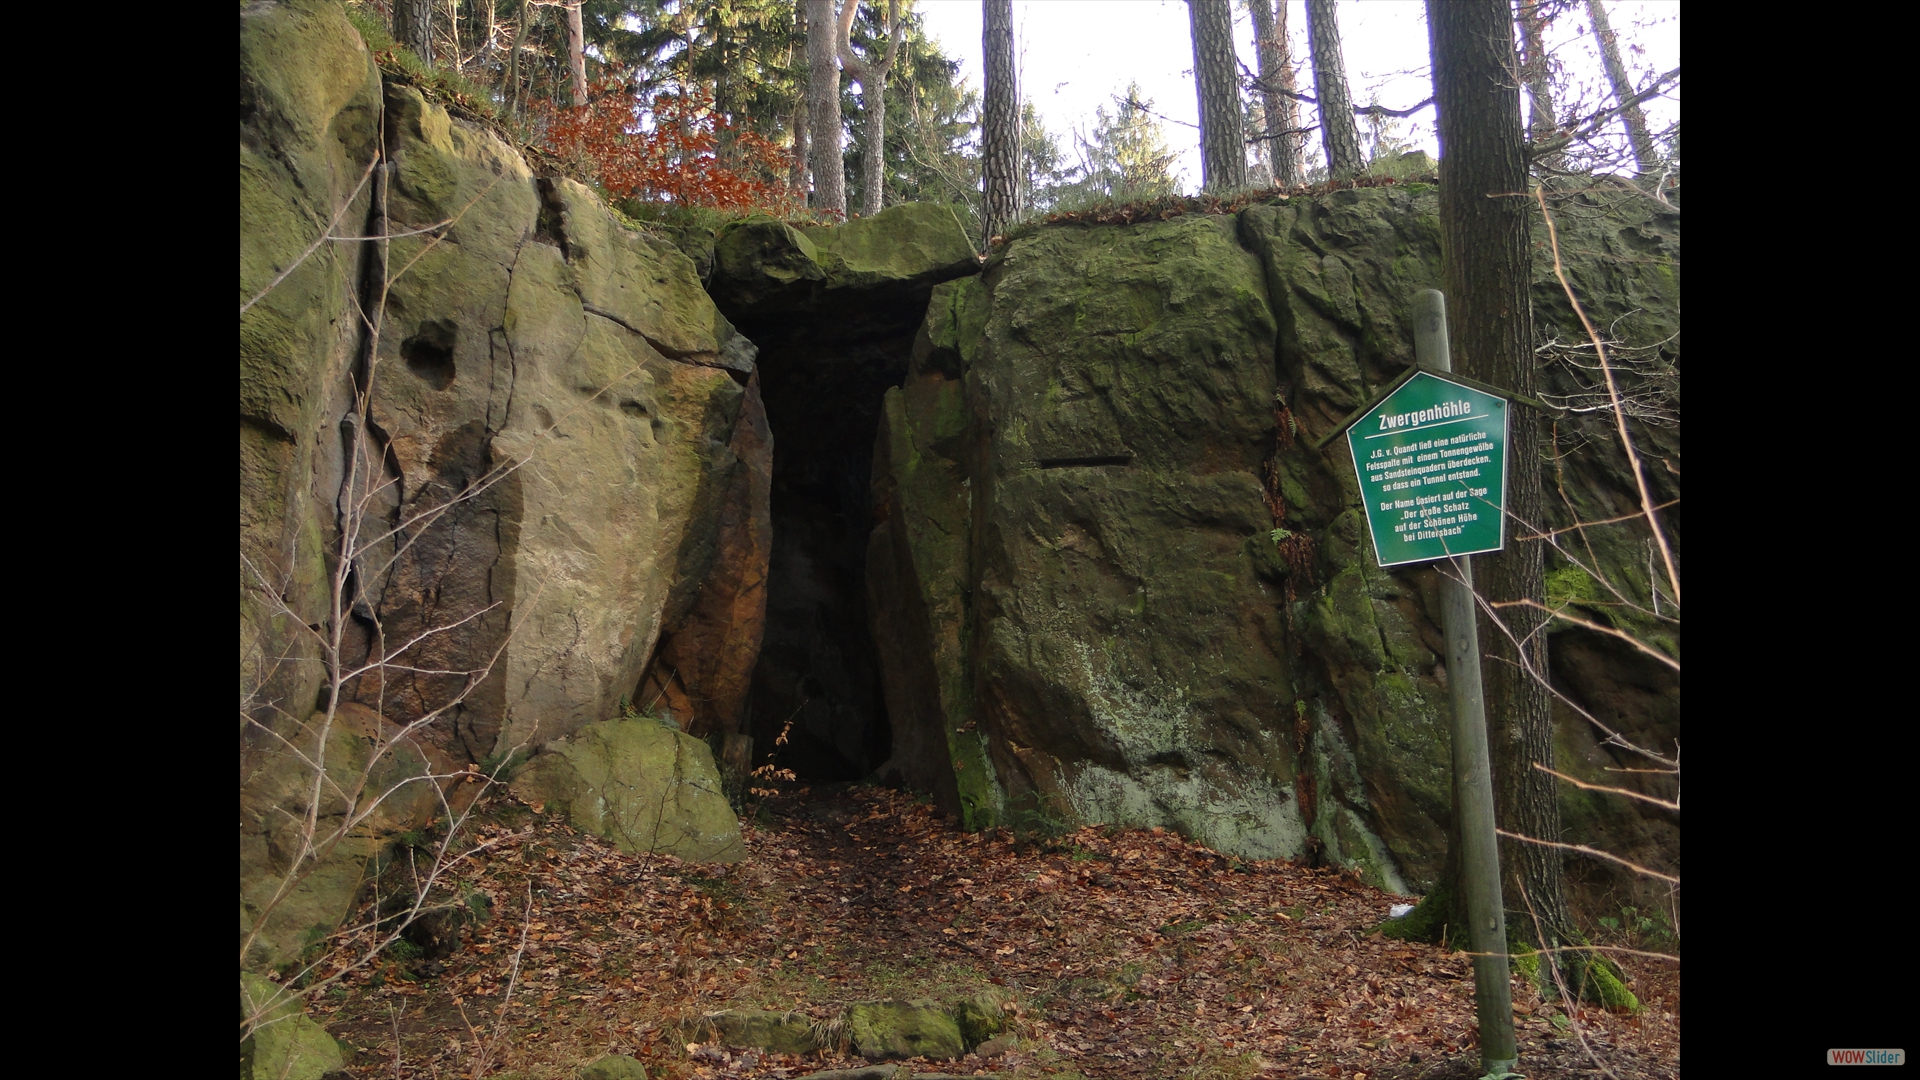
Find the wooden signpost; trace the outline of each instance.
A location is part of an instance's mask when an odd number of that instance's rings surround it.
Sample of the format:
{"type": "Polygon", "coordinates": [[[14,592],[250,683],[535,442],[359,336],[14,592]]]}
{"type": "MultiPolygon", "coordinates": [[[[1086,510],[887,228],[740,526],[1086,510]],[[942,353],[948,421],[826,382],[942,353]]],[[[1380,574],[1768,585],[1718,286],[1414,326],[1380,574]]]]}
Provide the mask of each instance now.
{"type": "Polygon", "coordinates": [[[1416,296],[1415,327],[1416,369],[1394,382],[1380,398],[1343,424],[1366,509],[1376,557],[1382,567],[1442,559],[1441,595],[1452,718],[1454,801],[1459,829],[1461,882],[1469,924],[1468,941],[1474,960],[1481,1058],[1489,1077],[1508,1075],[1517,1062],[1488,744],[1470,554],[1503,548],[1507,401],[1489,390],[1452,377],[1443,294],[1427,289],[1416,296]]]}

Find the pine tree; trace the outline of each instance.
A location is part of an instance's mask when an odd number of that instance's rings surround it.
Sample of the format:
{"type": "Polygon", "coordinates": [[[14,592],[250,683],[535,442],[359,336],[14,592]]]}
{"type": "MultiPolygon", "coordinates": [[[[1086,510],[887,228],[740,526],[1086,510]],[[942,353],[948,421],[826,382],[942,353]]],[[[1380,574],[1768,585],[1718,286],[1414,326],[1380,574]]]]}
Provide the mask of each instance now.
{"type": "Polygon", "coordinates": [[[1309,46],[1314,74],[1322,141],[1331,177],[1336,180],[1346,179],[1358,174],[1364,165],[1359,144],[1353,108],[1345,71],[1334,0],[1306,0],[1309,46]]]}
{"type": "Polygon", "coordinates": [[[869,215],[880,213],[883,202],[884,186],[881,176],[883,166],[887,109],[886,83],[898,56],[904,28],[900,0],[888,0],[885,27],[888,46],[880,59],[861,58],[853,48],[850,36],[858,0],[842,0],[843,5],[835,40],[843,68],[862,86],[865,143],[862,214],[869,215]]]}
{"type": "Polygon", "coordinates": [[[810,124],[810,160],[814,186],[812,205],[817,211],[842,219],[846,217],[846,205],[839,74],[835,38],[837,31],[837,15],[832,0],[803,0],[807,6],[808,109],[810,124]]]}
{"type": "Polygon", "coordinates": [[[984,206],[983,225],[987,239],[999,234],[1018,217],[1020,188],[1018,162],[1020,141],[1018,92],[1015,79],[1011,0],[982,0],[985,97],[982,122],[984,206]]]}
{"type": "Polygon", "coordinates": [[[1602,0],[1588,0],[1586,5],[1594,34],[1599,44],[1604,67],[1616,100],[1621,103],[1621,116],[1627,130],[1640,175],[1657,174],[1663,166],[1661,156],[1652,138],[1643,112],[1634,100],[1636,92],[1631,77],[1622,61],[1616,36],[1610,25],[1602,0]]]}
{"type": "Polygon", "coordinates": [[[1291,96],[1296,87],[1287,32],[1285,0],[1248,0],[1255,30],[1263,112],[1263,135],[1272,169],[1273,183],[1285,189],[1302,183],[1299,136],[1290,133],[1299,126],[1297,101],[1291,96]]]}
{"type": "Polygon", "coordinates": [[[432,37],[432,0],[394,0],[392,9],[393,31],[394,38],[415,53],[422,62],[430,66],[435,62],[432,37]]]}
{"type": "MultiPolygon", "coordinates": [[[[1441,150],[1440,217],[1452,350],[1461,372],[1517,396],[1536,396],[1536,369],[1530,301],[1530,206],[1526,154],[1515,69],[1512,11],[1506,0],[1429,0],[1427,7],[1441,150]]],[[[1523,605],[1544,601],[1543,542],[1522,536],[1543,521],[1541,479],[1544,450],[1539,412],[1517,405],[1510,409],[1506,508],[1514,520],[1505,551],[1475,560],[1479,589],[1506,625],[1506,632],[1481,619],[1484,682],[1501,828],[1552,842],[1561,836],[1555,779],[1532,766],[1555,764],[1543,610],[1523,605]]],[[[1533,912],[1544,931],[1543,949],[1571,940],[1559,852],[1539,845],[1507,842],[1501,852],[1507,909],[1533,912]],[[1525,888],[1524,899],[1511,885],[1516,876],[1525,888]]]]}
{"type": "Polygon", "coordinates": [[[1200,116],[1203,189],[1218,192],[1238,191],[1248,186],[1242,109],[1238,91],[1237,62],[1232,39],[1232,15],[1228,0],[1187,0],[1200,116]]]}

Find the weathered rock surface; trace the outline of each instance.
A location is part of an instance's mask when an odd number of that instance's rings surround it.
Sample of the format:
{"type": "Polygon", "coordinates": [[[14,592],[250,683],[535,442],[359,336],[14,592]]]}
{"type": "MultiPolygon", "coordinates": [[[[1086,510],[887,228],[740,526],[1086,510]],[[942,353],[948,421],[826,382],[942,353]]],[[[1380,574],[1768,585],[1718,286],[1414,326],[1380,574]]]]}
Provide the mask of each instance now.
{"type": "Polygon", "coordinates": [[[692,735],[744,735],[745,712],[764,627],[767,601],[767,573],[774,539],[769,504],[774,446],[756,375],[750,379],[730,448],[739,464],[723,496],[711,570],[700,584],[691,611],[664,636],[637,699],[650,708],[658,704],[692,735]]]}
{"type": "Polygon", "coordinates": [[[242,756],[240,862],[240,935],[248,944],[247,963],[260,968],[275,967],[299,955],[305,945],[331,932],[350,911],[368,861],[395,836],[425,826],[445,805],[462,812],[480,788],[448,777],[459,770],[436,746],[409,736],[362,705],[342,704],[329,724],[325,713],[315,713],[303,724],[273,723],[272,734],[286,743],[250,746],[242,756]],[[314,778],[302,759],[317,760],[323,733],[328,780],[311,835],[305,827],[314,778]]]}
{"type": "Polygon", "coordinates": [[[780,761],[817,780],[858,779],[886,761],[893,749],[871,637],[865,567],[871,516],[868,482],[882,395],[902,380],[913,339],[935,285],[978,269],[966,236],[950,210],[906,204],[838,227],[794,226],[762,219],[729,226],[718,236],[711,290],[723,312],[764,347],[758,360],[769,425],[777,446],[769,498],[773,529],[766,626],[748,708],[754,745],[763,758],[792,720],[780,761]]]}
{"type": "Polygon", "coordinates": [[[931,285],[976,272],[978,260],[962,226],[949,207],[914,202],[893,206],[874,216],[835,226],[792,225],[775,220],[754,220],[726,227],[716,239],[712,290],[716,299],[727,308],[750,309],[759,315],[798,314],[817,319],[843,296],[855,296],[862,305],[884,305],[903,297],[919,298],[931,285]]]}
{"type": "MultiPolygon", "coordinates": [[[[483,126],[455,118],[410,87],[383,81],[337,3],[252,3],[241,8],[241,294],[241,373],[242,713],[242,937],[273,907],[246,963],[281,963],[346,913],[369,858],[388,835],[425,823],[407,797],[383,808],[317,864],[304,863],[284,821],[303,817],[301,770],[284,749],[319,739],[297,721],[314,710],[328,666],[349,668],[384,655],[394,662],[344,686],[369,733],[421,722],[411,749],[379,767],[443,771],[537,747],[621,711],[662,638],[706,597],[723,629],[688,639],[725,638],[731,651],[699,658],[708,683],[743,698],[765,578],[767,434],[755,401],[753,348],[716,309],[684,255],[626,228],[592,191],[565,179],[537,179],[516,151],[483,126]],[[341,548],[350,549],[342,604],[350,613],[338,657],[322,648],[341,548]],[[400,234],[388,244],[324,242],[299,258],[327,230],[339,237],[400,234]],[[371,335],[357,313],[364,302],[378,328],[371,335]],[[709,581],[723,549],[728,572],[709,581]]],[[[738,838],[730,811],[677,794],[689,849],[720,858],[738,838]]],[[[338,727],[328,735],[330,773],[374,760],[379,738],[338,727]]],[[[686,783],[705,782],[683,751],[645,758],[686,783]]]]}
{"type": "MultiPolygon", "coordinates": [[[[450,118],[408,87],[388,94],[393,161],[392,225],[397,231],[458,217],[442,240],[395,241],[394,264],[412,266],[393,281],[375,371],[372,416],[394,469],[400,520],[420,519],[384,576],[369,575],[367,602],[388,638],[468,619],[420,646],[424,668],[472,672],[500,653],[489,674],[435,729],[473,760],[515,746],[536,745],[617,712],[620,698],[633,692],[664,626],[678,622],[713,563],[722,498],[740,464],[730,446],[746,392],[724,359],[734,335],[678,251],[623,229],[595,195],[571,180],[536,181],[505,143],[450,118]]],[[[358,690],[402,722],[441,707],[464,685],[464,676],[398,676],[358,690]]]]}
{"type": "Polygon", "coordinates": [[[511,789],[525,801],[558,809],[576,828],[605,837],[625,852],[672,854],[692,862],[734,862],[746,857],[738,821],[727,802],[717,767],[706,743],[660,723],[646,719],[596,722],[552,743],[513,779],[511,789]]]}
{"type": "Polygon", "coordinates": [[[928,1000],[905,1001],[888,1000],[856,1004],[848,1012],[848,1025],[855,1050],[861,1057],[877,1061],[920,1057],[932,1060],[955,1060],[965,1053],[966,1047],[954,1018],[936,1003],[928,1000]]]}
{"type": "MultiPolygon", "coordinates": [[[[1296,851],[1303,831],[1289,790],[1294,772],[1285,735],[1292,692],[1281,626],[1281,563],[1260,543],[1270,525],[1257,473],[1271,423],[1274,330],[1260,263],[1235,243],[1232,219],[1196,217],[1140,229],[1050,229],[1015,244],[970,297],[961,285],[930,313],[924,340],[927,363],[888,411],[892,482],[877,481],[902,507],[883,541],[917,555],[898,591],[917,598],[949,657],[967,640],[971,702],[952,660],[946,660],[948,699],[971,709],[944,724],[949,739],[978,729],[987,735],[992,773],[1013,812],[1181,828],[1225,850],[1277,855],[1296,851]],[[938,411],[942,365],[964,379],[964,422],[938,411]],[[954,596],[953,566],[965,567],[971,595],[954,596]],[[962,605],[970,626],[955,626],[962,605]]],[[[948,707],[908,687],[901,694],[944,712],[948,707]]]]}
{"type": "MultiPolygon", "coordinates": [[[[902,387],[888,393],[875,449],[868,591],[901,778],[974,824],[1029,813],[1093,822],[1171,825],[1223,851],[1256,857],[1322,855],[1394,891],[1427,887],[1439,873],[1451,800],[1445,683],[1434,572],[1374,564],[1350,462],[1308,446],[1412,363],[1412,298],[1439,283],[1438,205],[1431,188],[1365,188],[1247,208],[1238,215],[1101,227],[1054,225],[1014,240],[979,279],[942,286],[931,306],[902,387]]],[[[1638,443],[1656,464],[1656,499],[1678,499],[1678,217],[1645,197],[1596,193],[1559,201],[1562,255],[1590,311],[1627,345],[1638,443]]],[[[1604,635],[1560,628],[1553,633],[1555,683],[1584,708],[1635,728],[1628,737],[1670,751],[1679,726],[1676,674],[1604,635]]],[[[1556,420],[1559,455],[1540,465],[1560,499],[1549,526],[1621,517],[1635,507],[1632,481],[1603,414],[1571,413],[1556,420]]],[[[1678,824],[1655,810],[1575,792],[1563,800],[1569,836],[1676,865],[1678,824]]],[[[1549,592],[1678,655],[1677,628],[1620,606],[1573,563],[1556,555],[1549,592]]],[[[1645,533],[1618,526],[1567,553],[1596,568],[1642,608],[1653,607],[1645,533]]],[[[1558,721],[1563,765],[1583,777],[1632,762],[1607,750],[1571,707],[1558,721]]],[[[1591,355],[1548,347],[1542,380],[1552,402],[1593,402],[1591,355]]],[[[1543,340],[1584,339],[1544,255],[1537,269],[1536,318],[1543,340]]]]}
{"type": "Polygon", "coordinates": [[[772,1053],[804,1055],[821,1049],[813,1021],[804,1013],[763,1010],[734,1009],[708,1013],[686,1025],[689,1037],[698,1042],[710,1042],[733,1049],[760,1049],[772,1053]]]}
{"type": "Polygon", "coordinates": [[[608,1054],[581,1068],[578,1074],[578,1080],[647,1080],[647,1074],[643,1064],[631,1056],[618,1054],[608,1054]]]}
{"type": "Polygon", "coordinates": [[[259,975],[243,972],[240,977],[240,1011],[243,1022],[251,1021],[256,1029],[240,1045],[240,1080],[319,1080],[331,1076],[344,1076],[345,1061],[339,1045],[318,1023],[305,1016],[299,999],[289,996],[283,988],[259,975]]]}
{"type": "Polygon", "coordinates": [[[240,314],[240,694],[251,715],[305,717],[314,706],[324,674],[316,644],[304,628],[321,620],[328,607],[330,562],[342,461],[338,422],[351,403],[349,369],[360,341],[354,305],[362,286],[362,244],[313,244],[332,221],[336,232],[354,236],[366,225],[372,185],[362,183],[378,151],[381,82],[372,57],[336,3],[312,2],[247,4],[240,12],[240,303],[253,305],[240,314]],[[292,615],[276,613],[281,601],[292,615]]]}

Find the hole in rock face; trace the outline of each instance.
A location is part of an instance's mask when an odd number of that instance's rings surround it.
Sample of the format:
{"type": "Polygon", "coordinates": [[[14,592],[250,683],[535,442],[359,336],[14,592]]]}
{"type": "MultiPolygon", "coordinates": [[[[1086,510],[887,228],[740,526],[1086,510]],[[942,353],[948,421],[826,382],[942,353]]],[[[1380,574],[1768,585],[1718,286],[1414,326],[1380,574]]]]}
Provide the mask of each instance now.
{"type": "Polygon", "coordinates": [[[756,766],[772,760],[810,784],[865,778],[889,758],[892,742],[867,608],[866,557],[874,522],[870,489],[873,450],[885,391],[903,382],[914,331],[927,310],[925,294],[858,307],[757,316],[751,309],[724,312],[759,347],[758,370],[773,446],[770,506],[772,533],[766,623],[751,692],[751,732],[756,766]],[[775,745],[784,729],[788,742],[775,745]]]}
{"type": "Polygon", "coordinates": [[[416,333],[403,341],[401,355],[409,371],[435,390],[447,390],[456,379],[453,352],[456,330],[452,321],[440,320],[423,324],[416,333]]]}

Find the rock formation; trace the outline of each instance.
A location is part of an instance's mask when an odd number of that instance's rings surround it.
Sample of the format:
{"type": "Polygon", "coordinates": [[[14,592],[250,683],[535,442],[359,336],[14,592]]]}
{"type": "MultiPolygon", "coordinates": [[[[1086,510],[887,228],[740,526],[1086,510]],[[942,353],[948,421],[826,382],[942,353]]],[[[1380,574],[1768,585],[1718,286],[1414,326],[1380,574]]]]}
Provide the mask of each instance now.
{"type": "MultiPolygon", "coordinates": [[[[323,745],[345,766],[401,744],[384,768],[440,775],[547,751],[522,785],[529,797],[573,808],[562,774],[602,791],[657,758],[709,788],[716,754],[729,781],[770,760],[818,781],[875,776],[925,792],[971,826],[1166,825],[1239,857],[1329,859],[1396,891],[1423,890],[1439,874],[1450,808],[1445,688],[1434,571],[1374,565],[1345,451],[1313,444],[1412,362],[1411,302],[1440,275],[1436,197],[1418,182],[1262,201],[1237,212],[1025,227],[982,264],[950,209],[914,204],[833,228],[748,218],[694,243],[641,231],[576,181],[539,173],[495,130],[380,72],[337,4],[261,0],[241,9],[241,456],[242,933],[277,906],[250,963],[277,965],[345,915],[373,849],[436,814],[434,797],[367,820],[324,873],[305,865],[284,823],[299,792],[284,751],[323,745]],[[611,726],[642,724],[674,751],[581,756],[611,726]]],[[[1661,502],[1678,500],[1678,213],[1642,196],[1595,191],[1558,202],[1568,276],[1620,349],[1635,426],[1661,502]]],[[[1638,505],[1564,294],[1542,257],[1534,300],[1557,442],[1544,470],[1558,528],[1622,517],[1638,505]]],[[[1568,627],[1552,638],[1562,768],[1614,783],[1623,764],[1579,709],[1660,750],[1678,738],[1678,674],[1606,632],[1568,627]]],[[[1662,605],[1643,531],[1615,525],[1567,532],[1570,554],[1550,564],[1550,598],[1678,657],[1678,626],[1620,604],[1662,605]]],[[[1678,816],[1568,788],[1566,838],[1677,866],[1678,816]]],[[[689,858],[737,855],[712,793],[685,805],[689,858]]],[[[618,833],[634,815],[578,813],[618,833]]],[[[1671,794],[1667,777],[1641,776],[1643,791],[1671,794]]]]}

